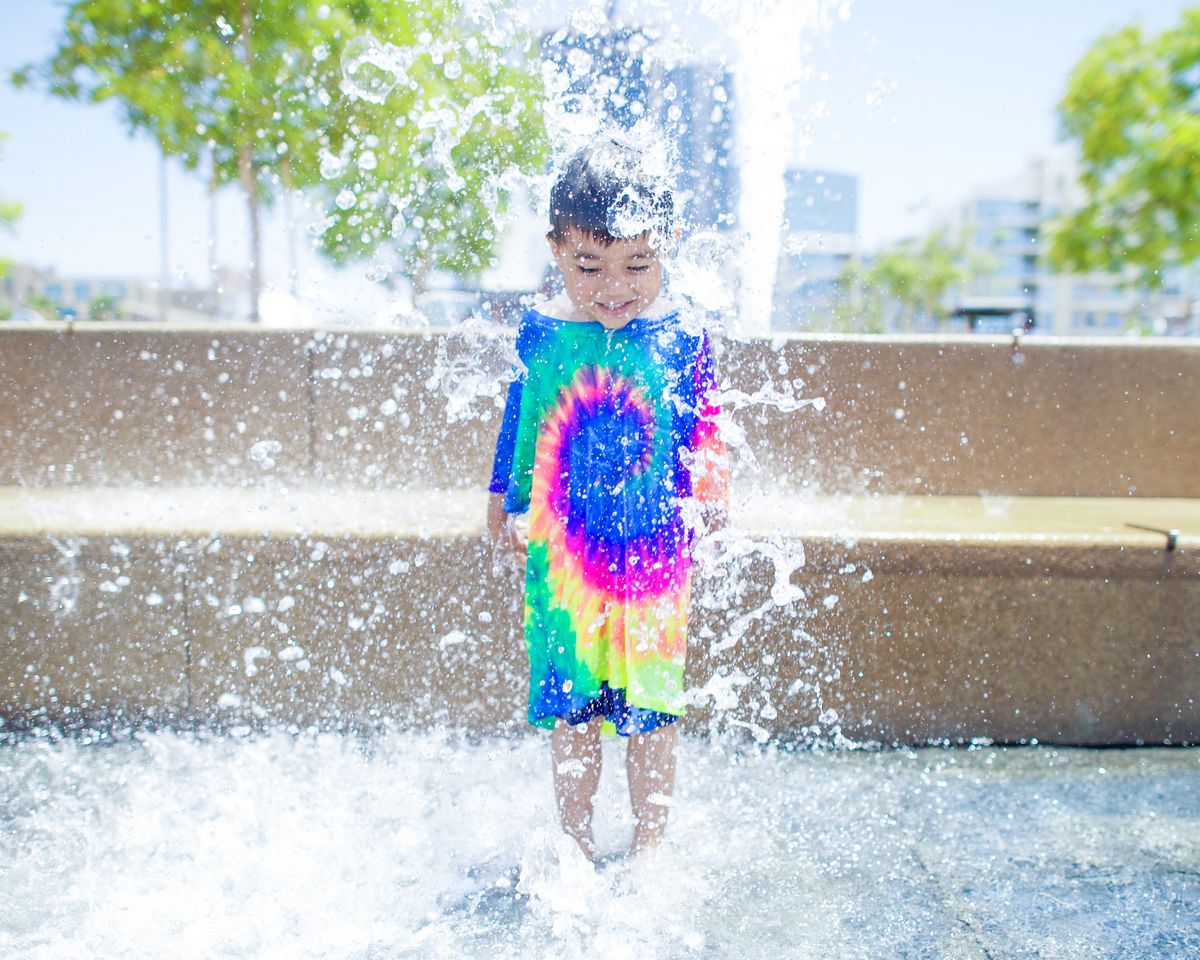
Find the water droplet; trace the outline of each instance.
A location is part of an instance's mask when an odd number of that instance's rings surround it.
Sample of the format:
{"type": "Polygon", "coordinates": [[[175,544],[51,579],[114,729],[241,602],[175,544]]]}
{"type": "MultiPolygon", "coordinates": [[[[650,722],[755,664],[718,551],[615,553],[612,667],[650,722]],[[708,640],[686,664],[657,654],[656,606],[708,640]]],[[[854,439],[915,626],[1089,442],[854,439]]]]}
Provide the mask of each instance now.
{"type": "Polygon", "coordinates": [[[250,458],[264,470],[271,470],[276,464],[274,457],[280,453],[283,448],[281,442],[271,439],[257,441],[250,447],[250,458]]]}
{"type": "Polygon", "coordinates": [[[343,88],[346,93],[372,103],[382,104],[399,80],[397,65],[390,52],[372,36],[361,36],[353,39],[346,44],[342,60],[343,88]]]}

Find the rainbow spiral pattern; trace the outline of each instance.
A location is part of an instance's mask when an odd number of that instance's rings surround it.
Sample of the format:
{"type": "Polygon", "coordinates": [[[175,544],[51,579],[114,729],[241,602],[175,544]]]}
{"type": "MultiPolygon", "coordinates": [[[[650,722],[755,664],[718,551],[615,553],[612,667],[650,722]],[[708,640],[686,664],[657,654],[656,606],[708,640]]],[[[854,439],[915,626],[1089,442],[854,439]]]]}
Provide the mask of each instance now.
{"type": "Polygon", "coordinates": [[[517,349],[527,371],[509,392],[506,422],[513,424],[507,442],[502,429],[492,487],[500,480],[509,513],[529,510],[529,550],[526,570],[525,637],[531,670],[529,720],[537,726],[553,727],[555,717],[576,712],[601,693],[602,685],[621,690],[629,706],[681,715],[693,536],[680,509],[687,497],[718,501],[726,497],[710,344],[706,336],[684,332],[675,314],[659,319],[636,319],[618,332],[595,323],[559,321],[530,310],[518,330],[517,349]]]}

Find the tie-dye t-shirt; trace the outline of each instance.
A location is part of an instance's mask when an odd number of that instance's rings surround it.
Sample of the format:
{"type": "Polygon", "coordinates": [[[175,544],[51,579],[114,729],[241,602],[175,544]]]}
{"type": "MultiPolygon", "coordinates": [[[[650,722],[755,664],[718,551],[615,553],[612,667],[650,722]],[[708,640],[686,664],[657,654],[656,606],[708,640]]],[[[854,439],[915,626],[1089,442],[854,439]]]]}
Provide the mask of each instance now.
{"type": "Polygon", "coordinates": [[[530,513],[523,630],[531,668],[529,722],[550,729],[556,717],[577,714],[606,690],[619,692],[630,707],[677,716],[683,714],[684,670],[694,532],[685,521],[683,505],[689,498],[725,504],[727,494],[723,450],[718,431],[713,360],[708,335],[684,330],[677,312],[655,319],[637,318],[615,332],[595,322],[560,321],[531,310],[521,319],[515,348],[526,370],[510,384],[490,489],[505,494],[505,511],[530,513]]]}

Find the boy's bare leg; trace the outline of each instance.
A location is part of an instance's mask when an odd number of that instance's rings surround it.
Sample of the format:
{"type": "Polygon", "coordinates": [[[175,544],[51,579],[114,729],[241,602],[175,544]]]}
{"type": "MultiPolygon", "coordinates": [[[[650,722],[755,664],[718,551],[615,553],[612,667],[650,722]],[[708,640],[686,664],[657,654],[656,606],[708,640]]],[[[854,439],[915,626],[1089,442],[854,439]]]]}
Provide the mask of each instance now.
{"type": "Polygon", "coordinates": [[[635,825],[630,853],[635,856],[642,851],[657,845],[665,833],[668,814],[668,805],[655,801],[670,798],[673,792],[675,765],[676,726],[671,724],[646,734],[636,734],[629,737],[626,765],[635,825]]]}
{"type": "Polygon", "coordinates": [[[594,859],[596,854],[592,830],[593,802],[599,785],[601,770],[601,752],[600,739],[601,721],[598,717],[590,723],[573,726],[559,719],[552,733],[552,752],[554,767],[554,786],[559,813],[564,831],[576,841],[587,858],[594,859]]]}

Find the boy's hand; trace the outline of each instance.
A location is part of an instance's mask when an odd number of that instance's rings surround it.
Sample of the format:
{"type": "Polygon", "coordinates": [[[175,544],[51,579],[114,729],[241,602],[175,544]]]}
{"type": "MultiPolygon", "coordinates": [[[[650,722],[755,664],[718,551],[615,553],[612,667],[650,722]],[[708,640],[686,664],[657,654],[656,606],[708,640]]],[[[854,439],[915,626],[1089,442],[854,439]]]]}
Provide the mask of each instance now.
{"type": "Polygon", "coordinates": [[[502,547],[523,564],[527,554],[527,542],[508,513],[503,510],[504,494],[489,494],[487,518],[488,536],[494,545],[502,547]]]}
{"type": "Polygon", "coordinates": [[[719,532],[729,528],[729,512],[728,507],[724,502],[705,503],[704,516],[704,525],[706,532],[711,533],[719,532]]]}

